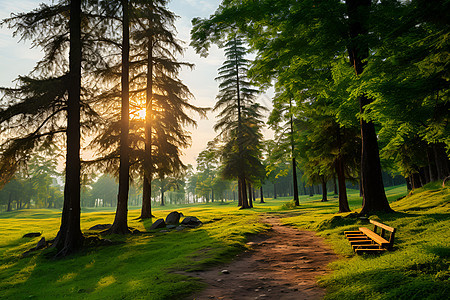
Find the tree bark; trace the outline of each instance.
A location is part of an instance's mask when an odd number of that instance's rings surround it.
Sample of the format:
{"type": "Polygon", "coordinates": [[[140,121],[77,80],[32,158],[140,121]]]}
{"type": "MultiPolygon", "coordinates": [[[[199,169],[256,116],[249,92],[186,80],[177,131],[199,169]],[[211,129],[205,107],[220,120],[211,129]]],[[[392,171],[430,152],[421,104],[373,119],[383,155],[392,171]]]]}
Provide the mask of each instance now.
{"type": "Polygon", "coordinates": [[[161,201],[160,206],[165,206],[164,194],[165,190],[163,186],[162,179],[161,182],[161,186],[160,190],[161,194],[161,201]]]}
{"type": "Polygon", "coordinates": [[[247,196],[246,187],[246,181],[245,177],[240,179],[241,183],[241,188],[240,192],[242,199],[242,204],[241,209],[243,209],[250,208],[250,207],[247,196]]]}
{"type": "Polygon", "coordinates": [[[152,149],[152,114],[153,106],[152,108],[153,100],[153,32],[150,32],[148,37],[147,50],[147,74],[146,79],[147,83],[146,90],[146,104],[145,127],[145,147],[144,168],[143,199],[140,219],[145,219],[153,217],[151,209],[151,185],[153,174],[152,149]]]}
{"type": "Polygon", "coordinates": [[[261,184],[260,191],[260,203],[265,203],[264,200],[263,192],[263,188],[261,184]]]}
{"type": "Polygon", "coordinates": [[[128,0],[121,0],[123,12],[123,18],[122,22],[123,28],[122,53],[122,76],[121,80],[122,94],[121,122],[120,145],[119,185],[119,188],[117,200],[117,207],[114,221],[108,233],[121,234],[125,234],[130,232],[127,225],[128,200],[129,184],[129,144],[128,140],[129,130],[129,52],[130,48],[129,41],[129,5],[128,0]]]}
{"type": "Polygon", "coordinates": [[[248,183],[248,191],[249,207],[252,208],[253,208],[253,199],[254,199],[253,197],[251,183],[248,183]]]}
{"type": "Polygon", "coordinates": [[[344,163],[342,158],[339,158],[337,161],[335,169],[336,169],[337,177],[339,188],[339,212],[349,212],[351,211],[349,207],[346,190],[345,180],[344,163]]]}
{"type": "Polygon", "coordinates": [[[273,199],[277,199],[277,192],[276,185],[275,181],[273,185],[274,187],[274,193],[273,191],[274,196],[273,199]]]}
{"type": "MultiPolygon", "coordinates": [[[[370,214],[377,211],[391,212],[392,210],[389,205],[384,191],[379,154],[377,138],[374,123],[370,121],[368,122],[361,117],[360,119],[362,147],[361,162],[361,179],[363,203],[361,214],[370,214]]],[[[364,60],[368,58],[369,54],[368,43],[362,39],[368,35],[368,25],[370,13],[371,0],[346,0],[346,3],[348,15],[349,33],[351,39],[348,49],[350,60],[357,75],[363,74],[365,64],[364,60]]],[[[360,113],[364,113],[366,105],[370,104],[373,101],[365,95],[359,95],[360,113]]]]}
{"type": "Polygon", "coordinates": [[[445,151],[442,145],[440,144],[434,144],[433,147],[434,154],[435,158],[435,162],[437,170],[437,178],[441,180],[445,178],[449,175],[448,158],[445,153],[445,151]]]}
{"type": "Polygon", "coordinates": [[[327,200],[327,185],[326,185],[327,183],[324,176],[322,176],[322,184],[321,182],[322,186],[322,198],[321,202],[326,202],[327,200]]]}
{"type": "Polygon", "coordinates": [[[335,176],[334,174],[333,179],[334,195],[337,195],[338,193],[338,189],[336,181],[336,174],[335,176]]]}
{"type": "Polygon", "coordinates": [[[10,192],[9,195],[8,203],[7,208],[7,212],[10,212],[11,210],[12,196],[12,192],[10,192]]]}
{"type": "Polygon", "coordinates": [[[152,214],[151,205],[151,183],[150,183],[148,178],[144,174],[143,187],[143,192],[142,203],[141,214],[140,219],[146,219],[154,217],[152,214]]]}
{"type": "Polygon", "coordinates": [[[78,251],[83,245],[83,236],[80,227],[80,215],[81,211],[80,202],[80,116],[81,82],[81,62],[82,58],[81,35],[81,0],[72,0],[70,3],[70,14],[69,25],[70,35],[69,66],[69,75],[70,81],[68,89],[67,116],[67,139],[66,168],[64,194],[64,203],[60,229],[55,240],[54,245],[57,250],[57,257],[63,257],[78,251]]]}

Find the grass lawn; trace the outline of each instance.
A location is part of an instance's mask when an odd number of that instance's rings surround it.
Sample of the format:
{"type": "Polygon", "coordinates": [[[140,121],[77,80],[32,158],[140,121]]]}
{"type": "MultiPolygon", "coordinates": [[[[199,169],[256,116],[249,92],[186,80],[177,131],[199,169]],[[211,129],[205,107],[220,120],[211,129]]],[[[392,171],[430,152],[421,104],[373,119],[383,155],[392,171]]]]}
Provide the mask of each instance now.
{"type": "MultiPolygon", "coordinates": [[[[123,244],[90,248],[68,258],[59,260],[52,260],[52,249],[47,249],[25,258],[20,258],[21,254],[35,245],[40,238],[22,238],[24,233],[40,231],[47,240],[55,236],[60,224],[60,212],[56,210],[23,210],[0,214],[0,299],[41,299],[54,298],[81,299],[180,299],[203,287],[201,282],[175,271],[197,270],[232,259],[239,252],[245,249],[246,236],[267,230],[268,226],[259,222],[262,214],[280,214],[283,222],[301,228],[313,230],[326,237],[332,246],[342,259],[332,264],[333,273],[321,279],[321,284],[328,288],[327,298],[336,299],[389,299],[393,298],[432,299],[443,298],[450,293],[449,286],[449,201],[450,193],[448,188],[444,189],[431,185],[397,201],[396,199],[406,194],[405,186],[386,190],[395,213],[371,216],[398,229],[395,244],[395,251],[377,256],[356,256],[341,232],[357,228],[364,222],[356,218],[346,218],[346,214],[336,214],[338,202],[331,194],[329,202],[320,202],[320,196],[301,196],[301,207],[290,209],[289,198],[266,199],[266,204],[256,203],[254,210],[238,210],[235,203],[220,203],[189,205],[182,208],[168,207],[153,209],[156,218],[162,218],[175,209],[187,216],[196,216],[205,223],[199,228],[179,232],[173,231],[167,233],[153,232],[136,235],[106,237],[123,244]]],[[[94,211],[87,209],[83,210],[81,223],[83,232],[93,225],[113,222],[114,210],[94,211]]],[[[136,220],[140,211],[136,209],[129,209],[129,226],[146,232],[152,221],[140,222],[136,220]]],[[[357,191],[349,191],[350,206],[355,212],[362,206],[357,191]]]]}

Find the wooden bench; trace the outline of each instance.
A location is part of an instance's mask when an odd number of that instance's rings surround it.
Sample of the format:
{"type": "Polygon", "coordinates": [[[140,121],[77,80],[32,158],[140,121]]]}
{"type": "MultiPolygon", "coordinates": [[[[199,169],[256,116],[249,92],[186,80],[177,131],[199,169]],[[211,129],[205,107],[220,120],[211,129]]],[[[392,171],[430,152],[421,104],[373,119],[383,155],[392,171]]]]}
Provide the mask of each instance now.
{"type": "Polygon", "coordinates": [[[354,251],[358,254],[363,252],[370,253],[377,253],[392,249],[394,241],[395,232],[395,228],[386,225],[376,221],[370,219],[370,223],[374,225],[373,231],[369,229],[364,227],[360,227],[358,231],[345,231],[344,233],[346,237],[349,241],[354,251]],[[386,238],[387,232],[390,232],[388,240],[386,238]],[[377,230],[380,229],[380,232],[377,230]]]}

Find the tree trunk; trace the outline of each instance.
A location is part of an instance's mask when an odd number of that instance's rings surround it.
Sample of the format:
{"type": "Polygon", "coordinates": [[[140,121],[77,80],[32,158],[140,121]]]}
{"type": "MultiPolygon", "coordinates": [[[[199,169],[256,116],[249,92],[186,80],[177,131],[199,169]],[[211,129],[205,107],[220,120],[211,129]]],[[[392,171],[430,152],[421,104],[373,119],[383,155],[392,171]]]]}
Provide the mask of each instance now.
{"type": "Polygon", "coordinates": [[[428,147],[427,152],[428,170],[429,174],[430,182],[433,182],[437,180],[437,172],[435,162],[433,149],[430,147],[428,147]]]}
{"type": "Polygon", "coordinates": [[[253,199],[252,188],[250,183],[248,183],[248,191],[249,207],[252,208],[253,208],[253,199]]]}
{"type": "Polygon", "coordinates": [[[277,194],[276,183],[273,184],[274,188],[274,193],[273,191],[274,196],[273,199],[277,199],[277,194]]]}
{"type": "MultiPolygon", "coordinates": [[[[384,191],[379,154],[377,138],[374,123],[370,121],[368,122],[360,117],[362,149],[361,162],[361,177],[363,204],[361,214],[370,214],[377,211],[391,212],[392,210],[389,205],[384,191]]],[[[363,73],[365,65],[365,61],[369,55],[369,50],[367,42],[363,39],[368,35],[368,24],[370,12],[371,0],[346,0],[346,3],[348,15],[349,33],[351,39],[348,50],[350,59],[356,74],[359,75],[363,73]]],[[[359,95],[360,113],[363,114],[366,106],[373,101],[365,95],[359,95]]]]}
{"type": "Polygon", "coordinates": [[[153,217],[151,209],[151,185],[153,174],[152,149],[152,124],[151,120],[153,116],[152,112],[153,108],[152,106],[153,102],[153,37],[152,32],[149,33],[147,47],[147,74],[146,79],[147,83],[146,90],[146,104],[145,127],[145,146],[144,169],[143,192],[141,215],[140,218],[145,219],[153,217]]]}
{"type": "Polygon", "coordinates": [[[412,183],[411,176],[407,176],[409,177],[405,178],[407,189],[407,191],[411,191],[412,190],[412,186],[411,181],[412,183]]]}
{"type": "Polygon", "coordinates": [[[242,179],[241,177],[241,183],[240,188],[241,186],[240,192],[242,199],[242,204],[241,209],[243,209],[250,208],[250,207],[247,196],[246,187],[246,181],[244,176],[242,179]]]}
{"type": "Polygon", "coordinates": [[[129,5],[128,0],[121,0],[123,11],[123,19],[122,23],[123,27],[122,54],[122,76],[121,80],[122,94],[121,122],[120,145],[120,155],[119,178],[119,188],[117,200],[117,207],[114,221],[107,233],[120,234],[125,234],[130,232],[127,225],[128,200],[129,184],[129,145],[128,141],[129,129],[129,52],[130,48],[129,41],[129,5]]]}
{"type": "Polygon", "coordinates": [[[260,191],[260,203],[265,203],[264,200],[263,191],[263,187],[261,184],[260,191]]]}
{"type": "Polygon", "coordinates": [[[56,256],[61,257],[66,256],[79,250],[82,246],[84,240],[80,227],[80,215],[81,211],[80,202],[80,109],[81,87],[81,62],[82,58],[81,35],[81,0],[72,0],[70,3],[70,16],[69,21],[70,39],[69,62],[69,75],[70,81],[68,89],[67,116],[67,130],[66,134],[67,138],[66,169],[65,175],[64,202],[60,229],[55,240],[54,245],[58,251],[56,256]]]}
{"type": "Polygon", "coordinates": [[[445,178],[449,175],[448,158],[442,145],[443,144],[434,144],[433,147],[434,154],[435,158],[435,162],[437,170],[437,178],[441,180],[445,178]]]}
{"type": "Polygon", "coordinates": [[[12,192],[10,192],[9,195],[8,203],[7,208],[7,212],[9,212],[13,209],[11,209],[12,197],[12,192]]]}
{"type": "Polygon", "coordinates": [[[344,163],[342,158],[338,158],[335,169],[336,169],[337,177],[339,188],[339,212],[349,212],[351,211],[349,207],[346,190],[345,180],[344,163]]]}
{"type": "Polygon", "coordinates": [[[164,194],[165,190],[162,184],[162,183],[161,181],[161,186],[160,190],[161,194],[161,201],[160,206],[165,206],[164,194]]]}
{"type": "Polygon", "coordinates": [[[326,202],[327,200],[327,187],[326,185],[327,183],[324,176],[322,176],[322,184],[321,182],[322,186],[322,198],[321,202],[326,202]]]}
{"type": "Polygon", "coordinates": [[[143,192],[142,203],[141,214],[140,219],[146,219],[154,217],[152,214],[151,207],[151,182],[150,182],[148,177],[144,175],[143,184],[143,192]]]}
{"type": "Polygon", "coordinates": [[[416,189],[421,187],[422,186],[421,184],[420,177],[419,173],[414,173],[410,176],[411,180],[412,189],[416,189]]]}
{"type": "Polygon", "coordinates": [[[336,181],[336,175],[333,175],[333,183],[334,191],[334,195],[337,195],[338,193],[338,189],[336,181]]]}

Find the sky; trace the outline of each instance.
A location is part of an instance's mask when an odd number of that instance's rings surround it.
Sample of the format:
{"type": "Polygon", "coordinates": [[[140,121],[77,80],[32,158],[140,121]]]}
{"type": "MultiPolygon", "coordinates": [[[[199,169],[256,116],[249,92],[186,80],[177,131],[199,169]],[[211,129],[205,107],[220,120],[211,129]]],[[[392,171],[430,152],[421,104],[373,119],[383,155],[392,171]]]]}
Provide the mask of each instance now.
{"type": "MultiPolygon", "coordinates": [[[[213,45],[207,58],[200,57],[189,44],[190,39],[191,21],[194,17],[208,18],[218,7],[221,1],[217,0],[172,0],[169,4],[169,9],[179,16],[175,24],[178,33],[176,37],[185,42],[186,51],[180,60],[195,64],[195,68],[191,70],[186,69],[181,72],[180,78],[188,87],[195,97],[191,103],[201,107],[213,107],[215,103],[215,97],[218,93],[218,82],[213,79],[217,76],[217,70],[222,64],[224,60],[223,50],[213,45]]],[[[0,30],[0,86],[7,87],[14,86],[14,80],[17,76],[29,74],[36,62],[42,58],[41,49],[31,48],[31,42],[19,42],[19,37],[13,37],[13,31],[3,26],[0,30]]],[[[197,128],[188,128],[192,135],[192,147],[183,150],[183,155],[182,159],[185,164],[191,164],[195,166],[197,155],[206,148],[206,144],[216,136],[213,127],[216,120],[214,112],[208,112],[208,119],[201,120],[198,116],[194,116],[198,124],[197,128]]],[[[22,0],[18,1],[0,0],[0,19],[10,17],[11,13],[26,12],[38,7],[39,3],[51,3],[51,1],[35,0],[22,0]]],[[[262,95],[257,99],[260,103],[270,109],[271,105],[271,92],[262,95]]],[[[273,137],[272,131],[265,129],[264,134],[268,139],[273,137]]]]}

